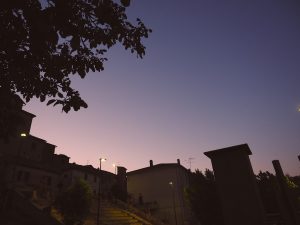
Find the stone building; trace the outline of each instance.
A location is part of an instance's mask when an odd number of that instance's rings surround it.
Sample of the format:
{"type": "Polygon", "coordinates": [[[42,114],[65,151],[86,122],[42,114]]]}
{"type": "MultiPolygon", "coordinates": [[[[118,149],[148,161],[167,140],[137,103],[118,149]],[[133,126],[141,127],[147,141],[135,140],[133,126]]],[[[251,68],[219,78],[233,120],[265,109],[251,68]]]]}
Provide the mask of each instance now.
{"type": "MultiPolygon", "coordinates": [[[[17,98],[13,98],[15,111],[25,120],[18,126],[18,135],[12,138],[8,141],[0,140],[0,189],[12,189],[37,196],[38,195],[51,201],[59,192],[64,190],[72,185],[76,179],[83,179],[89,184],[94,194],[98,194],[98,190],[100,174],[98,169],[90,165],[84,166],[73,163],[69,163],[69,157],[62,154],[55,154],[55,146],[40,138],[30,135],[32,120],[36,116],[23,110],[23,102],[17,98]]],[[[117,184],[117,177],[115,174],[101,170],[101,176],[102,192],[109,192],[112,187],[117,184]]]]}
{"type": "MultiPolygon", "coordinates": [[[[62,189],[64,189],[71,186],[77,179],[81,179],[88,183],[91,188],[94,195],[98,195],[99,187],[99,170],[90,165],[85,165],[85,166],[72,163],[65,169],[61,175],[60,180],[60,184],[62,189]]],[[[106,171],[101,170],[101,192],[99,193],[105,193],[104,197],[109,197],[107,196],[111,195],[111,190],[113,186],[117,183],[117,177],[116,175],[106,171]]]]}
{"type": "Polygon", "coordinates": [[[185,188],[189,187],[189,173],[191,172],[181,165],[179,160],[175,163],[170,163],[153,165],[153,161],[150,159],[150,166],[148,167],[129,172],[127,174],[127,186],[128,192],[133,198],[137,205],[150,205],[148,206],[156,205],[156,208],[152,211],[153,215],[165,222],[166,224],[179,225],[190,224],[191,214],[189,207],[184,195],[185,188]]]}
{"type": "Polygon", "coordinates": [[[0,162],[1,167],[0,180],[2,183],[2,188],[11,188],[31,192],[29,191],[37,190],[46,194],[49,198],[56,194],[59,189],[57,186],[61,171],[65,169],[69,163],[69,159],[67,156],[54,154],[56,145],[51,144],[40,138],[30,135],[32,119],[36,116],[28,112],[22,110],[22,101],[21,100],[15,103],[15,109],[24,120],[18,128],[18,135],[16,137],[12,137],[9,141],[0,140],[0,162]]]}

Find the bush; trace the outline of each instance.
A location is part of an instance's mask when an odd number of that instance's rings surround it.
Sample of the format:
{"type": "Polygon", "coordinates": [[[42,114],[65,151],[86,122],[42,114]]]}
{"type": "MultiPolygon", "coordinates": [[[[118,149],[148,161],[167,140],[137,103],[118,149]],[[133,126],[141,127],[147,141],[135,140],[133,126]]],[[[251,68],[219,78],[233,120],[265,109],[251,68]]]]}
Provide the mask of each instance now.
{"type": "Polygon", "coordinates": [[[81,224],[88,215],[89,213],[92,201],[92,191],[90,187],[85,181],[81,180],[77,180],[71,187],[64,192],[60,194],[57,200],[55,205],[63,217],[63,221],[65,225],[81,224]]]}

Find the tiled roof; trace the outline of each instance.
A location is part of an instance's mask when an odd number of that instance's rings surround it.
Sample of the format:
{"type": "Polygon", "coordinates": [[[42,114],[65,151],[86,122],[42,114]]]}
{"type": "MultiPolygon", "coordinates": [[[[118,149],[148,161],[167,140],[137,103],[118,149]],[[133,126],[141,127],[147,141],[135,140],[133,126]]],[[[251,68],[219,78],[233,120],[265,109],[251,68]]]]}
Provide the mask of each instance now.
{"type": "MultiPolygon", "coordinates": [[[[97,168],[95,168],[91,165],[85,165],[85,166],[74,163],[70,163],[67,168],[66,170],[76,170],[85,172],[94,174],[98,174],[99,173],[99,169],[97,168]]],[[[103,174],[112,175],[116,175],[107,171],[101,170],[101,173],[103,174]]]]}
{"type": "Polygon", "coordinates": [[[189,172],[190,171],[181,165],[177,163],[161,163],[163,164],[158,164],[151,166],[143,168],[137,170],[131,171],[126,174],[130,175],[140,173],[148,172],[158,170],[162,170],[168,168],[178,168],[183,170],[187,172],[189,172]]]}
{"type": "Polygon", "coordinates": [[[29,136],[28,134],[28,138],[32,138],[33,139],[47,144],[52,146],[56,147],[58,146],[49,143],[45,140],[38,137],[34,136],[30,134],[29,136]]]}
{"type": "Polygon", "coordinates": [[[21,111],[23,112],[21,113],[26,114],[33,118],[37,116],[24,110],[21,111]]]}
{"type": "Polygon", "coordinates": [[[242,145],[237,145],[220,149],[215,150],[206,152],[204,152],[205,155],[210,158],[218,156],[222,156],[221,157],[225,154],[231,153],[242,152],[246,153],[248,155],[252,155],[252,153],[248,145],[249,144],[240,144],[242,145]]]}

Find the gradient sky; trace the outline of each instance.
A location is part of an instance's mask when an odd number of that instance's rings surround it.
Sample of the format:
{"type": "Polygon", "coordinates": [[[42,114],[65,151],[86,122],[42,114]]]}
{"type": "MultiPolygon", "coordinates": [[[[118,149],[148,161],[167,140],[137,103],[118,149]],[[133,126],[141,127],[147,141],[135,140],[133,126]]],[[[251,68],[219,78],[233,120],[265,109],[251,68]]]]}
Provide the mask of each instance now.
{"type": "Polygon", "coordinates": [[[143,41],[147,48],[145,58],[141,60],[119,46],[113,47],[107,56],[109,60],[105,65],[105,71],[100,73],[91,73],[83,80],[75,77],[73,83],[90,106],[78,112],[62,113],[58,107],[48,107],[34,99],[24,109],[37,115],[33,122],[31,133],[57,146],[56,153],[71,156],[70,161],[85,165],[91,164],[97,167],[99,157],[105,157],[109,160],[102,165],[105,170],[113,171],[112,162],[124,166],[130,171],[149,165],[149,159],[153,160],[154,164],[175,162],[179,157],[183,165],[188,167],[187,159],[193,156],[192,170],[211,168],[210,161],[203,152],[240,144],[248,143],[253,154],[251,160],[254,170],[267,170],[274,172],[271,161],[275,159],[279,159],[285,172],[294,175],[299,174],[299,163],[297,156],[300,152],[300,113],[296,110],[300,103],[300,5],[298,1],[256,0],[247,1],[241,0],[232,1],[222,0],[132,0],[128,13],[130,18],[140,17],[153,31],[149,38],[143,41]]]}

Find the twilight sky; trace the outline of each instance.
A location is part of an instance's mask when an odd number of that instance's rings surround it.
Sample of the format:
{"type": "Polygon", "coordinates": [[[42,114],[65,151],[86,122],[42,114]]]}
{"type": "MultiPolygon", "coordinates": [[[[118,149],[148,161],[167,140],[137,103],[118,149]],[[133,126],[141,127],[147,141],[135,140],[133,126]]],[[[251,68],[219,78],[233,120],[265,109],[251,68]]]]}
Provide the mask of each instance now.
{"type": "Polygon", "coordinates": [[[70,161],[85,165],[91,164],[97,167],[99,157],[105,157],[109,160],[102,165],[104,169],[113,172],[112,162],[126,167],[129,171],[148,166],[151,158],[155,163],[166,163],[175,162],[178,157],[184,166],[188,167],[187,159],[193,157],[192,170],[211,168],[210,160],[202,153],[208,151],[248,142],[253,154],[251,160],[254,170],[267,170],[274,172],[271,161],[275,159],[279,159],[285,172],[294,175],[299,174],[300,164],[296,157],[300,152],[300,112],[296,112],[300,104],[300,3],[296,0],[253,0],[249,1],[241,0],[232,1],[226,0],[133,0],[128,11],[130,19],[141,18],[153,31],[149,38],[143,41],[146,46],[146,56],[142,60],[116,45],[107,56],[109,60],[105,65],[105,70],[100,73],[91,73],[83,80],[74,77],[73,84],[90,106],[78,112],[62,113],[58,107],[48,107],[44,104],[34,100],[25,107],[26,110],[37,115],[33,122],[31,133],[57,146],[56,153],[71,156],[70,161]]]}

